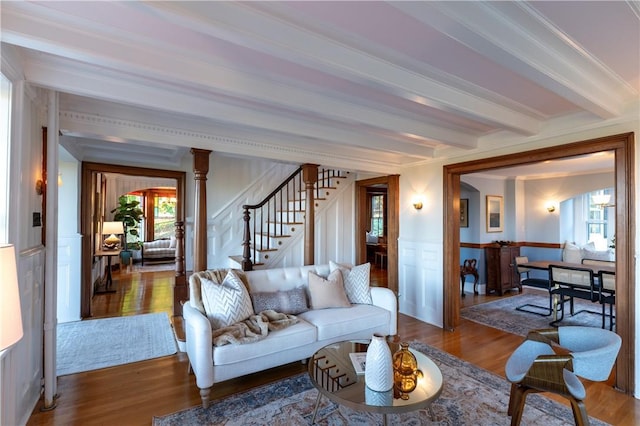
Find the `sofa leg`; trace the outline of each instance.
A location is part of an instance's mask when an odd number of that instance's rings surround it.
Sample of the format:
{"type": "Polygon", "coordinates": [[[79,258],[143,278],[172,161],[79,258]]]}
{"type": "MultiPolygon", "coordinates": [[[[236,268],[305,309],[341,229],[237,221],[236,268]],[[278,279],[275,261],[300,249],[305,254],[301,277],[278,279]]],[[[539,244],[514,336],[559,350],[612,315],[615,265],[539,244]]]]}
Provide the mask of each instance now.
{"type": "Polygon", "coordinates": [[[200,389],[200,394],[202,402],[203,409],[207,409],[209,405],[209,401],[211,390],[211,388],[207,388],[205,389],[200,389]]]}

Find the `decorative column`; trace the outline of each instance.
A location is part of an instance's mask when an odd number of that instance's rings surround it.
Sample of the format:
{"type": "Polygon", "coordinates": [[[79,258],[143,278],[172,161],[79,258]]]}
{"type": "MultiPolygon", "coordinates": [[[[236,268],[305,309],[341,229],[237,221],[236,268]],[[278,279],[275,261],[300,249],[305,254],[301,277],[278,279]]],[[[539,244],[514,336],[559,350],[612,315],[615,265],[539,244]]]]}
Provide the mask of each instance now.
{"type": "Polygon", "coordinates": [[[209,160],[210,150],[205,150],[193,148],[191,150],[194,159],[193,166],[195,186],[194,197],[194,250],[193,254],[194,258],[193,272],[205,271],[207,267],[207,219],[206,178],[209,168],[209,160]]]}
{"type": "Polygon", "coordinates": [[[305,224],[304,247],[304,265],[313,265],[315,261],[315,255],[314,251],[315,245],[315,197],[314,193],[315,187],[318,177],[318,165],[312,164],[305,164],[302,166],[303,180],[305,184],[305,224]]]}

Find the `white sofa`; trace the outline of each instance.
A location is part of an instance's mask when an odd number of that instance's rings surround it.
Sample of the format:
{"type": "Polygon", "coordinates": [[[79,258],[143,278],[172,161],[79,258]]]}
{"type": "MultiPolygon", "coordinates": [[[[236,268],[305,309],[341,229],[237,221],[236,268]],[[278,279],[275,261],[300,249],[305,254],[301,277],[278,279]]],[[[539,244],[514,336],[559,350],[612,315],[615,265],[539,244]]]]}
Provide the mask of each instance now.
{"type": "Polygon", "coordinates": [[[144,265],[145,260],[170,260],[175,258],[176,246],[176,241],[175,237],[168,239],[163,239],[152,241],[142,243],[142,250],[141,254],[142,260],[142,265],[144,265]]]}
{"type": "MultiPolygon", "coordinates": [[[[183,315],[186,332],[186,348],[191,368],[195,374],[196,384],[200,390],[203,406],[207,408],[211,388],[216,383],[266,369],[309,358],[319,349],[331,343],[354,339],[370,339],[373,334],[395,335],[397,331],[397,299],[394,293],[386,288],[370,287],[371,304],[355,304],[341,308],[311,309],[296,315],[300,322],[281,330],[270,331],[265,339],[250,343],[213,346],[211,321],[198,308],[194,301],[193,282],[201,272],[190,276],[190,299],[183,307],[183,315]]],[[[244,272],[249,293],[285,291],[303,287],[309,296],[308,279],[309,271],[326,278],[330,272],[330,265],[311,265],[244,272]]]]}

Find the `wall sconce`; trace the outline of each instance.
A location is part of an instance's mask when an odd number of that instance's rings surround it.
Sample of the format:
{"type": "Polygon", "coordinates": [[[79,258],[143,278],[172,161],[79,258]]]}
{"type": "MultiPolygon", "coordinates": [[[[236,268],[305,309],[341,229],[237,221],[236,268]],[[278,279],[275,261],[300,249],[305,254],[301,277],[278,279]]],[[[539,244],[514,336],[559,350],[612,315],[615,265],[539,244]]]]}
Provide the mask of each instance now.
{"type": "Polygon", "coordinates": [[[36,182],[35,189],[37,195],[42,195],[45,189],[44,187],[45,187],[44,181],[42,179],[38,179],[36,182]]]}
{"type": "Polygon", "coordinates": [[[556,206],[555,203],[552,202],[548,202],[546,206],[547,211],[550,213],[554,212],[556,210],[556,206]]]}
{"type": "Polygon", "coordinates": [[[58,176],[57,183],[59,187],[62,186],[63,186],[62,173],[58,173],[58,176]]]}
{"type": "Polygon", "coordinates": [[[415,197],[412,203],[414,208],[417,210],[421,210],[423,207],[423,203],[421,198],[417,197],[415,197]]]}

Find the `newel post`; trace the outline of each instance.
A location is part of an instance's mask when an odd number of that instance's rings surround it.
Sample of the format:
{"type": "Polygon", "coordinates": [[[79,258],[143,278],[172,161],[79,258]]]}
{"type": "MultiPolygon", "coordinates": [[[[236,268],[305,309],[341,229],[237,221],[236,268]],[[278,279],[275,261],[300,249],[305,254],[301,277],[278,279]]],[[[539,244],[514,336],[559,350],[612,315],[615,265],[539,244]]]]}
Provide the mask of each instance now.
{"type": "Polygon", "coordinates": [[[188,288],[186,284],[186,278],[184,262],[183,242],[184,238],[184,221],[178,221],[174,223],[175,229],[176,244],[175,261],[175,266],[174,303],[173,302],[175,316],[182,316],[181,304],[189,298],[188,292],[188,288]]]}
{"type": "Polygon", "coordinates": [[[305,164],[302,166],[303,180],[305,184],[305,223],[304,246],[304,265],[313,265],[315,261],[315,255],[314,251],[315,245],[315,203],[314,190],[318,177],[318,165],[312,164],[305,164]]]}
{"type": "Polygon", "coordinates": [[[242,271],[251,271],[253,268],[253,264],[251,258],[250,241],[251,243],[250,220],[250,214],[249,209],[245,206],[243,206],[244,210],[243,216],[244,224],[243,248],[242,271]]]}

